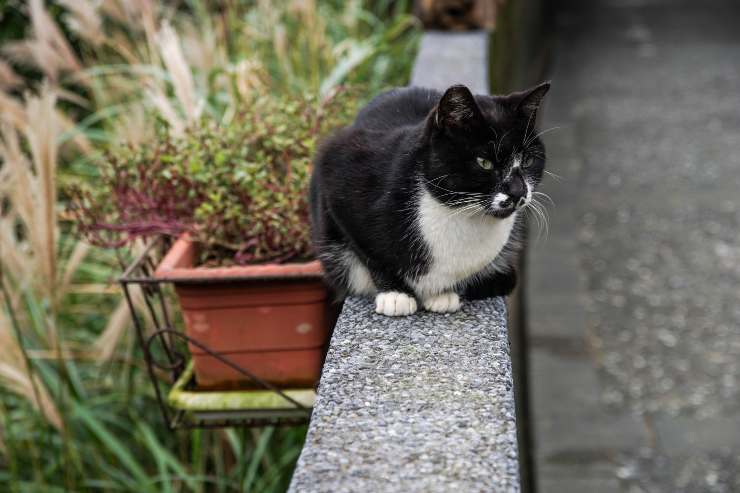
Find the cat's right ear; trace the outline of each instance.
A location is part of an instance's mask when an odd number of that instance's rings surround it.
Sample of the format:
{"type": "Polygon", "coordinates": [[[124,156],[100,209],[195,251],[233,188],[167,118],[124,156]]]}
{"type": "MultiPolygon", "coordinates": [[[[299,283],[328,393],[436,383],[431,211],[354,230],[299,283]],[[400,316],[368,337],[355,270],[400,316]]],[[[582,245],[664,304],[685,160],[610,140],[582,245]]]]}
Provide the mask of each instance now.
{"type": "Polygon", "coordinates": [[[464,130],[476,125],[483,121],[482,113],[473,95],[467,87],[463,85],[454,85],[447,89],[438,104],[434,114],[434,120],[435,126],[441,129],[448,129],[453,131],[464,130]]]}
{"type": "Polygon", "coordinates": [[[546,95],[550,88],[550,82],[546,81],[534,87],[524,91],[512,93],[504,99],[511,101],[515,106],[517,113],[529,119],[536,118],[537,113],[546,95]]]}

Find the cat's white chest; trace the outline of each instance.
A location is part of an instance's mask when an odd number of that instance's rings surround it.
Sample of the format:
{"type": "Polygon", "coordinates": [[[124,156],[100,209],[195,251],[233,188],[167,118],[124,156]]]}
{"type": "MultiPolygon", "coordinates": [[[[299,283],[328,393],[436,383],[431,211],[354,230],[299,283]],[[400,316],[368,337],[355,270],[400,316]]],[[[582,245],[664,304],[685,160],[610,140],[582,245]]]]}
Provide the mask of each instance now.
{"type": "Polygon", "coordinates": [[[459,213],[443,205],[425,191],[420,199],[418,220],[419,232],[430,250],[431,264],[427,273],[417,278],[408,280],[418,294],[432,295],[446,291],[488,267],[501,252],[509,240],[515,221],[515,213],[503,220],[480,214],[472,216],[459,213]]]}

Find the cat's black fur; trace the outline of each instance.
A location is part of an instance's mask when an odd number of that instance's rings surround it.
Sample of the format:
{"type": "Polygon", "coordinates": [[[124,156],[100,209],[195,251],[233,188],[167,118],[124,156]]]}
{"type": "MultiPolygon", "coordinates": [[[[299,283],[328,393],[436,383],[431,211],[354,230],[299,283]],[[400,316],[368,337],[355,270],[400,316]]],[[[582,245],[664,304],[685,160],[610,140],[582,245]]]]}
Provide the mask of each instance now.
{"type": "MultiPolygon", "coordinates": [[[[546,83],[529,90],[504,96],[473,96],[465,86],[453,86],[444,93],[423,88],[399,88],[379,95],[360,111],[353,124],[340,130],[322,144],[316,156],[310,191],[312,230],[316,251],[324,266],[328,279],[341,295],[350,289],[344,253],[348,248],[368,270],[377,291],[415,292],[407,280],[427,274],[431,266],[430,248],[418,228],[419,197],[425,190],[452,210],[474,193],[481,213],[500,218],[510,215],[514,209],[494,209],[491,201],[496,193],[508,193],[517,200],[525,179],[533,188],[541,181],[545,159],[544,148],[534,128],[537,110],[550,84],[546,83]],[[493,163],[492,170],[483,169],[477,158],[485,158],[493,163]],[[511,168],[517,155],[528,167],[511,168]]],[[[511,249],[513,240],[484,276],[472,276],[451,287],[468,298],[509,294],[516,284],[514,267],[502,257],[511,249]]]]}

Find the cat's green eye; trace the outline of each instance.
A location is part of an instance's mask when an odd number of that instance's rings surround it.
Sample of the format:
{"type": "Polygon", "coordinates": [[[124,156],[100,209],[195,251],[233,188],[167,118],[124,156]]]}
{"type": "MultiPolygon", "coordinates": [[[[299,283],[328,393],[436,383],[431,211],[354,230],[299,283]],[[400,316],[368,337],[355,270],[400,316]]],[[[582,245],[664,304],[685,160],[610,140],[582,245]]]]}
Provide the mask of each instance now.
{"type": "Polygon", "coordinates": [[[481,157],[477,157],[477,162],[480,167],[485,170],[489,170],[493,168],[493,163],[489,160],[481,157]]]}
{"type": "Polygon", "coordinates": [[[534,160],[534,158],[533,157],[529,157],[525,159],[524,159],[521,166],[526,169],[527,168],[531,166],[534,160]]]}

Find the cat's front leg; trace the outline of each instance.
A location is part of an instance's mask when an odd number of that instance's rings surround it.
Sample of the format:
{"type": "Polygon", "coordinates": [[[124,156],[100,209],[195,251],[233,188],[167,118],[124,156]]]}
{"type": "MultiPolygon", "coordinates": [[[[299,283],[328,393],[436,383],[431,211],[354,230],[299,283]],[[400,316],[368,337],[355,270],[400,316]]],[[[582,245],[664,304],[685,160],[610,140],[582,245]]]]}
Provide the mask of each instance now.
{"type": "Polygon", "coordinates": [[[407,293],[400,291],[384,291],[378,293],[375,298],[376,308],[376,313],[382,314],[388,316],[405,316],[413,314],[417,311],[417,303],[414,297],[407,293]]]}
{"type": "Polygon", "coordinates": [[[417,302],[413,295],[402,281],[387,273],[374,271],[371,274],[375,285],[378,287],[378,292],[375,298],[376,312],[387,316],[405,316],[413,314],[417,311],[417,302]]]}
{"type": "Polygon", "coordinates": [[[439,313],[450,313],[458,311],[461,305],[459,296],[456,292],[450,291],[423,298],[423,306],[428,311],[439,313]]]}

